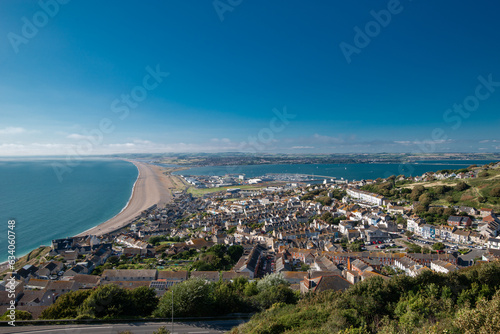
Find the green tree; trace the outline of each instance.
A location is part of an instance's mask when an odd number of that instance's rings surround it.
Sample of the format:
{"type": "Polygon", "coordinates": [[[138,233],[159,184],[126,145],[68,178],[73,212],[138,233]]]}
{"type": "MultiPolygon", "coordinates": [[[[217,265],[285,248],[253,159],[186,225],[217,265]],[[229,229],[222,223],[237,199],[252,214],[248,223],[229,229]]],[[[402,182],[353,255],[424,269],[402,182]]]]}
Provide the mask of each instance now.
{"type": "Polygon", "coordinates": [[[490,195],[492,197],[500,197],[500,187],[496,187],[492,189],[491,188],[490,195]]]}
{"type": "Polygon", "coordinates": [[[432,201],[432,196],[428,193],[424,194],[423,194],[419,197],[419,201],[420,205],[421,205],[427,208],[431,203],[432,201]]]}
{"type": "Polygon", "coordinates": [[[152,314],[156,317],[170,317],[172,310],[172,294],[173,292],[174,306],[174,312],[175,316],[205,316],[212,315],[215,311],[213,307],[214,303],[214,285],[201,278],[191,278],[183,282],[173,285],[169,291],[161,298],[157,308],[152,314]]]}
{"type": "Polygon", "coordinates": [[[166,238],[167,237],[163,235],[159,235],[157,236],[153,236],[149,238],[148,243],[149,243],[154,246],[156,246],[160,244],[160,242],[164,241],[166,238]]]}
{"type": "Polygon", "coordinates": [[[237,262],[241,257],[243,255],[244,249],[241,245],[233,245],[229,247],[227,251],[228,255],[230,256],[233,264],[237,262]]]}
{"type": "Polygon", "coordinates": [[[479,173],[478,176],[482,178],[486,178],[486,177],[490,176],[489,172],[487,171],[483,171],[479,173]]]}
{"type": "Polygon", "coordinates": [[[461,191],[460,192],[465,190],[469,188],[470,186],[466,183],[462,181],[460,182],[456,185],[455,185],[454,189],[457,191],[461,191]]]}
{"type": "Polygon", "coordinates": [[[334,218],[332,214],[329,212],[328,211],[324,212],[321,216],[321,219],[327,223],[332,224],[334,220],[334,218]]]}
{"type": "MultiPolygon", "coordinates": [[[[27,311],[21,310],[17,310],[17,308],[14,312],[15,316],[15,320],[31,320],[33,319],[32,314],[27,311]]],[[[10,311],[8,309],[0,318],[1,321],[11,321],[10,315],[10,311]]]]}
{"type": "Polygon", "coordinates": [[[154,289],[144,286],[133,289],[133,290],[129,292],[130,296],[131,305],[133,309],[129,313],[130,315],[146,317],[144,316],[150,316],[156,308],[158,304],[159,300],[154,289]]]}
{"type": "Polygon", "coordinates": [[[42,312],[39,319],[75,319],[78,315],[79,308],[92,292],[91,290],[78,290],[66,293],[62,295],[51,305],[42,312]]]}
{"type": "Polygon", "coordinates": [[[115,265],[119,263],[120,262],[120,258],[118,256],[114,255],[112,256],[110,256],[106,261],[106,263],[108,263],[112,265],[115,265]]]}
{"type": "Polygon", "coordinates": [[[435,250],[442,250],[446,247],[445,246],[442,242],[436,242],[438,243],[434,243],[432,246],[432,249],[435,250]]]}
{"type": "Polygon", "coordinates": [[[412,191],[410,195],[410,199],[414,201],[418,201],[419,197],[425,192],[425,187],[421,185],[416,185],[412,190],[412,191]]]}
{"type": "Polygon", "coordinates": [[[301,266],[301,271],[308,271],[310,268],[310,266],[304,263],[302,263],[301,266]]]}
{"type": "Polygon", "coordinates": [[[285,285],[285,286],[289,285],[288,281],[284,278],[283,274],[281,272],[279,273],[274,273],[266,275],[258,281],[257,286],[258,290],[261,291],[268,289],[273,286],[275,287],[281,285],[285,285]]]}
{"type": "Polygon", "coordinates": [[[332,199],[330,197],[326,196],[320,196],[315,199],[315,201],[320,203],[325,206],[327,206],[331,205],[332,201],[332,199]]]}
{"type": "Polygon", "coordinates": [[[83,303],[80,310],[79,315],[92,317],[95,318],[115,318],[127,314],[127,311],[132,309],[129,296],[126,290],[119,287],[114,284],[109,284],[98,287],[83,303]]]}
{"type": "Polygon", "coordinates": [[[475,308],[465,307],[458,311],[455,318],[455,324],[461,333],[467,334],[480,333],[500,333],[500,294],[498,291],[491,301],[485,299],[481,299],[475,308]]]}
{"type": "Polygon", "coordinates": [[[261,291],[255,298],[258,302],[261,309],[266,309],[270,307],[276,303],[282,303],[291,304],[296,303],[297,299],[293,291],[286,285],[282,284],[276,286],[271,286],[261,291]]]}
{"type": "Polygon", "coordinates": [[[348,250],[352,252],[360,252],[361,250],[361,243],[359,242],[352,242],[347,245],[348,250]]]}

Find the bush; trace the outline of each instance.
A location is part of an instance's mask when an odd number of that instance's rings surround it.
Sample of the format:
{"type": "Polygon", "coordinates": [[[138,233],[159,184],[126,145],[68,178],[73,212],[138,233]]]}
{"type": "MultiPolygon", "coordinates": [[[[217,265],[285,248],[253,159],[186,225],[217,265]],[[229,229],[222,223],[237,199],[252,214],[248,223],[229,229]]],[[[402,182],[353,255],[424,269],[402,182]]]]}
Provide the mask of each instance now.
{"type": "Polygon", "coordinates": [[[286,281],[282,273],[280,272],[281,273],[277,273],[269,274],[265,276],[257,282],[257,289],[260,291],[266,290],[280,285],[285,285],[285,286],[289,285],[288,281],[286,281]]]}
{"type": "MultiPolygon", "coordinates": [[[[33,319],[32,314],[26,311],[22,310],[15,310],[15,320],[31,320],[33,319]]],[[[0,318],[1,321],[11,321],[10,315],[10,311],[8,309],[0,318]]]]}
{"type": "Polygon", "coordinates": [[[261,309],[266,309],[270,307],[276,303],[280,303],[292,304],[296,302],[296,297],[293,291],[287,286],[283,284],[276,286],[271,286],[271,287],[261,291],[255,298],[258,302],[261,309]]]}
{"type": "Polygon", "coordinates": [[[497,188],[493,188],[490,192],[490,196],[493,197],[500,197],[500,187],[495,187],[497,188]]]}
{"type": "Polygon", "coordinates": [[[457,191],[463,191],[469,188],[470,187],[467,183],[463,182],[460,182],[456,185],[455,185],[454,189],[457,191]]]}
{"type": "Polygon", "coordinates": [[[90,295],[93,292],[89,290],[78,290],[76,291],[68,292],[59,297],[54,304],[51,305],[40,314],[40,319],[76,319],[79,313],[78,310],[83,303],[90,295]]]}

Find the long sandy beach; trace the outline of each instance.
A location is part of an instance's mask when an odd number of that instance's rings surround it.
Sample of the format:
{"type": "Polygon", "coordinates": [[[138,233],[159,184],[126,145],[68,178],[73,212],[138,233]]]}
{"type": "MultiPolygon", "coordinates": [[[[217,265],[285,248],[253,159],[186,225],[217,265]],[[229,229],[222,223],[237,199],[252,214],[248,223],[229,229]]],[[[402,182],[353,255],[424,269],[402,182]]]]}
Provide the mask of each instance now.
{"type": "Polygon", "coordinates": [[[173,183],[169,176],[165,175],[161,167],[141,162],[133,161],[128,161],[135,165],[139,171],[139,175],[134,187],[133,192],[128,204],[124,210],[114,217],[107,221],[97,226],[78,234],[77,236],[90,235],[102,235],[116,230],[130,223],[143,211],[155,204],[162,206],[172,200],[172,195],[170,190],[174,187],[173,183]]]}

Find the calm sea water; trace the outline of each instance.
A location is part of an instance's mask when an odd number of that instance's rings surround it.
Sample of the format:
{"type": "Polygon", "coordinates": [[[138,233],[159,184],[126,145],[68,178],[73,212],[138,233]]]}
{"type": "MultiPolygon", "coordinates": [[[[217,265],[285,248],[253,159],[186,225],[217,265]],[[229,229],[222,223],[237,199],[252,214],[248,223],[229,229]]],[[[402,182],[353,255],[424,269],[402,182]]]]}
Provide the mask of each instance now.
{"type": "Polygon", "coordinates": [[[21,256],[41,245],[50,245],[51,240],[75,235],[101,223],[111,218],[120,212],[127,204],[138,174],[137,168],[131,163],[118,160],[85,160],[79,161],[77,166],[73,167],[71,173],[66,173],[60,182],[53,168],[53,164],[65,162],[54,160],[22,160],[20,161],[0,161],[0,262],[7,260],[7,223],[9,219],[15,219],[17,224],[15,228],[16,238],[16,256],[21,256]]]}
{"type": "Polygon", "coordinates": [[[338,179],[342,178],[350,180],[375,179],[380,177],[384,178],[393,175],[397,175],[414,176],[421,175],[426,172],[447,169],[458,169],[465,168],[473,164],[482,165],[493,161],[487,160],[445,160],[443,161],[428,161],[415,163],[399,164],[394,163],[380,164],[324,164],[266,165],[221,166],[198,167],[176,172],[173,174],[182,175],[215,175],[222,176],[228,174],[245,174],[247,178],[262,176],[268,173],[282,173],[303,174],[334,177],[338,179]]]}

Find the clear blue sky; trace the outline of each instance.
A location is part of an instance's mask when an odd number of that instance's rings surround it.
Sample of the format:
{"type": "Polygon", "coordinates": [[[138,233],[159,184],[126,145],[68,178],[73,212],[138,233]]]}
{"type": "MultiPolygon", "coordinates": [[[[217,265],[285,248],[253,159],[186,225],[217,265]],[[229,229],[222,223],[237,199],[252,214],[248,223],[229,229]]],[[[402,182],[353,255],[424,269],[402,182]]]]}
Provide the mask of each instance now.
{"type": "Polygon", "coordinates": [[[397,1],[257,1],[253,0],[187,1],[70,1],[55,8],[52,0],[44,13],[38,1],[5,0],[0,3],[0,155],[93,154],[136,152],[210,152],[233,151],[305,153],[386,152],[500,152],[500,4],[493,2],[401,0],[397,1]],[[158,69],[163,73],[158,84],[148,74],[158,69]],[[274,110],[296,116],[277,121],[274,110]],[[376,22],[372,13],[382,11],[383,25],[376,22]],[[121,98],[132,93],[138,100],[131,100],[129,106],[121,98]],[[453,109],[453,105],[465,104],[470,111],[453,109]],[[360,29],[364,35],[368,29],[368,36],[355,36],[360,29]],[[144,78],[150,90],[144,89],[144,78]]]}

